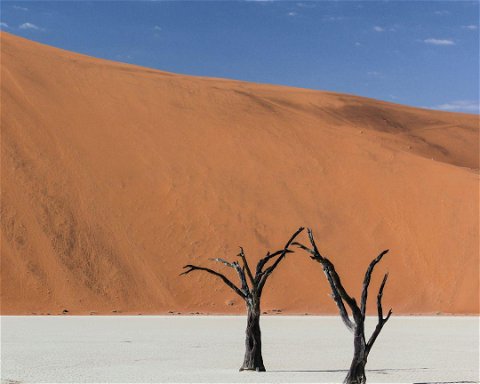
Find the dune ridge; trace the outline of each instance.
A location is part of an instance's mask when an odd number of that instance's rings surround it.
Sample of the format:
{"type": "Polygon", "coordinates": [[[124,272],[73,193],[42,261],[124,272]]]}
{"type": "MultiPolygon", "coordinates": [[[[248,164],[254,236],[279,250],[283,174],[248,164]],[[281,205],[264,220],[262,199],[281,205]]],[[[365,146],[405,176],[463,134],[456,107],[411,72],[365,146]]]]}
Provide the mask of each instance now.
{"type": "MultiPolygon", "coordinates": [[[[375,314],[375,290],[385,271],[391,272],[384,296],[384,307],[393,307],[395,314],[430,314],[435,313],[478,314],[479,205],[479,117],[474,115],[426,110],[350,95],[236,81],[179,75],[90,57],[39,44],[1,32],[1,314],[78,313],[243,313],[243,302],[221,282],[201,273],[179,277],[183,265],[190,263],[213,266],[235,278],[228,270],[207,260],[215,256],[234,260],[241,244],[252,264],[267,252],[278,249],[299,226],[313,227],[321,251],[334,262],[351,294],[358,295],[365,270],[370,260],[386,247],[391,250],[375,271],[369,303],[370,313],[375,314]]],[[[268,282],[263,299],[263,311],[280,310],[284,313],[337,313],[320,267],[300,251],[288,256],[268,282]]]]}

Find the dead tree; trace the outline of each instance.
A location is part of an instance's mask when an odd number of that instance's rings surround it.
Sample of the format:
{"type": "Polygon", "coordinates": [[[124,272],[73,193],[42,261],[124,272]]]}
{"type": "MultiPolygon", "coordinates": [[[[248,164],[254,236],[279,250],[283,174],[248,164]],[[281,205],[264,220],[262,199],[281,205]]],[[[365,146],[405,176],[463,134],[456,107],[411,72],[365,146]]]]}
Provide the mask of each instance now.
{"type": "Polygon", "coordinates": [[[332,262],[325,257],[321,255],[315,243],[312,231],[308,228],[308,235],[312,248],[309,248],[304,245],[297,242],[293,243],[311,254],[311,258],[321,264],[332,291],[332,296],[339,310],[341,318],[346,326],[354,335],[354,356],[348,373],[344,382],[346,384],[366,384],[365,367],[369,353],[381,330],[392,314],[392,309],[390,309],[386,317],[383,317],[382,298],[384,288],[389,274],[385,274],[377,295],[378,324],[367,342],[365,336],[365,330],[364,326],[366,314],[366,309],[368,290],[373,270],[376,265],[389,250],[385,250],[378,255],[370,264],[366,272],[364,277],[362,293],[359,307],[355,299],[348,294],[343,286],[339,276],[336,271],[332,262]],[[351,320],[347,311],[346,306],[349,306],[354,321],[351,320]]]}
{"type": "Polygon", "coordinates": [[[300,227],[292,236],[285,245],[283,249],[267,255],[258,262],[254,276],[247,262],[245,254],[242,247],[240,247],[240,252],[237,256],[241,257],[242,267],[237,261],[229,262],[223,259],[218,258],[212,259],[234,269],[240,280],[241,286],[238,287],[222,274],[211,269],[192,265],[183,266],[187,270],[180,275],[187,274],[195,270],[204,271],[218,277],[238,295],[245,301],[247,309],[247,318],[246,339],[245,344],[246,350],[243,364],[240,370],[265,371],[262,355],[261,346],[260,313],[261,315],[260,302],[263,289],[268,278],[287,254],[293,252],[288,249],[291,244],[296,237],[304,228],[300,227]],[[272,260],[271,266],[265,268],[266,264],[272,260]]]}

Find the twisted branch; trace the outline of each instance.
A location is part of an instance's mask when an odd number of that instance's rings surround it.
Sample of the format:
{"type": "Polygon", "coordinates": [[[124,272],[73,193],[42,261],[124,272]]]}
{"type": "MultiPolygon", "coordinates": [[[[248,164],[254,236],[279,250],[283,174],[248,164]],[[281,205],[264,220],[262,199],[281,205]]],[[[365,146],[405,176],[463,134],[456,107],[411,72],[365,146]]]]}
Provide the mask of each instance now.
{"type": "Polygon", "coordinates": [[[209,260],[220,262],[234,269],[237,273],[241,282],[242,286],[241,291],[247,296],[251,295],[250,294],[250,290],[247,283],[245,275],[245,270],[240,267],[239,263],[235,261],[233,262],[229,262],[223,259],[219,258],[212,258],[209,260]]]}
{"type": "Polygon", "coordinates": [[[247,297],[242,291],[241,289],[240,289],[226,277],[222,274],[208,268],[201,267],[193,265],[186,265],[182,268],[187,269],[187,270],[179,275],[185,275],[193,271],[198,270],[205,271],[218,277],[222,279],[225,283],[227,285],[236,293],[245,300],[247,297]]]}
{"type": "Polygon", "coordinates": [[[312,245],[312,250],[299,242],[292,243],[295,245],[311,254],[311,258],[321,264],[332,291],[331,297],[333,298],[339,310],[339,312],[343,322],[350,331],[354,331],[354,324],[351,320],[346,309],[344,302],[345,301],[352,311],[353,315],[358,315],[359,310],[355,300],[347,293],[342,284],[339,276],[336,271],[334,266],[327,258],[322,256],[317,247],[314,239],[312,229],[307,230],[310,242],[312,245]]]}
{"type": "MultiPolygon", "coordinates": [[[[304,230],[304,227],[300,227],[291,237],[287,242],[284,247],[279,256],[272,265],[262,272],[260,268],[260,275],[257,275],[256,278],[259,278],[258,283],[257,289],[260,296],[266,282],[268,278],[271,274],[285,257],[287,253],[294,252],[287,249],[292,243],[297,236],[304,230]]],[[[272,255],[268,255],[263,259],[259,263],[263,260],[268,259],[273,257],[272,255]]],[[[257,264],[257,272],[259,270],[257,264]]],[[[277,250],[273,255],[278,252],[277,250]]],[[[266,261],[261,265],[263,266],[266,261]]]]}
{"type": "Polygon", "coordinates": [[[288,249],[296,236],[305,228],[301,227],[291,237],[283,249],[272,254],[268,253],[266,257],[262,258],[257,265],[255,278],[253,276],[248,264],[243,248],[240,246],[240,253],[237,255],[241,257],[243,264],[242,268],[237,261],[231,262],[221,258],[215,258],[209,259],[214,261],[219,262],[231,268],[235,269],[239,277],[241,284],[241,288],[238,287],[222,274],[211,269],[188,264],[182,268],[187,270],[179,275],[185,275],[195,270],[205,271],[218,277],[224,281],[232,290],[245,300],[248,301],[254,296],[259,299],[261,295],[263,287],[268,277],[275,269],[287,253],[293,252],[288,249]],[[267,262],[278,255],[278,257],[273,264],[264,271],[263,268],[267,262]],[[251,282],[251,287],[248,286],[246,275],[251,282]]]}
{"type": "Polygon", "coordinates": [[[246,271],[250,281],[252,287],[254,287],[255,283],[255,280],[253,276],[247,261],[246,258],[243,248],[240,245],[240,253],[237,255],[241,257],[243,264],[244,268],[246,271]]]}
{"type": "Polygon", "coordinates": [[[366,346],[367,354],[368,354],[381,331],[386,322],[387,322],[392,314],[392,309],[390,309],[386,317],[384,319],[383,314],[382,302],[383,290],[385,285],[388,278],[388,273],[386,273],[382,281],[377,297],[377,303],[378,321],[377,325],[368,342],[366,346]]]}
{"type": "MultiPolygon", "coordinates": [[[[380,253],[370,264],[365,274],[361,299],[361,313],[364,318],[365,318],[366,307],[368,292],[368,288],[371,280],[371,276],[374,268],[378,262],[380,262],[384,255],[390,251],[387,249],[380,253]]],[[[383,291],[383,288],[384,282],[381,288],[383,291]]]]}
{"type": "MultiPolygon", "coordinates": [[[[363,285],[360,307],[357,305],[356,300],[347,293],[333,264],[326,257],[322,256],[316,245],[312,230],[308,228],[308,234],[312,249],[298,242],[292,243],[310,254],[312,259],[320,263],[326,276],[332,291],[332,296],[339,310],[342,320],[350,331],[354,331],[356,325],[365,320],[367,298],[368,296],[368,288],[371,280],[371,276],[375,267],[389,250],[385,250],[378,255],[370,264],[365,274],[363,285]],[[346,309],[345,302],[353,313],[354,323],[350,318],[346,309]]],[[[372,335],[372,345],[386,320],[387,321],[390,314],[384,320],[382,313],[381,298],[388,275],[387,273],[380,287],[379,293],[377,297],[377,305],[379,313],[379,324],[381,324],[377,334],[372,335]]]]}
{"type": "Polygon", "coordinates": [[[281,255],[284,250],[283,249],[277,251],[272,254],[269,253],[271,252],[267,252],[266,256],[264,258],[260,259],[257,265],[256,270],[255,279],[258,283],[258,280],[261,276],[263,272],[263,268],[266,263],[271,259],[279,255],[281,255]]]}

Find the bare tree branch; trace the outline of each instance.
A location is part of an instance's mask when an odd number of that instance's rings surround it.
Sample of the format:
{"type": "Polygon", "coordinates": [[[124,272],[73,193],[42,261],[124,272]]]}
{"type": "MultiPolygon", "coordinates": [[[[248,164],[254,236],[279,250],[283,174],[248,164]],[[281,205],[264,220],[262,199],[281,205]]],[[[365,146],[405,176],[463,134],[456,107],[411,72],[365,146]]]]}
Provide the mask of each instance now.
{"type": "Polygon", "coordinates": [[[315,252],[313,250],[298,242],[293,242],[292,245],[295,245],[304,250],[310,253],[311,255],[312,253],[312,258],[314,258],[315,254],[315,252]]]}
{"type": "Polygon", "coordinates": [[[249,296],[250,292],[247,282],[245,278],[245,270],[241,268],[239,264],[235,261],[236,262],[229,262],[221,258],[210,258],[210,260],[220,262],[234,269],[237,273],[242,284],[242,288],[241,289],[245,296],[249,296]]]}
{"type": "MultiPolygon", "coordinates": [[[[305,250],[311,254],[313,259],[321,264],[329,282],[333,292],[334,298],[339,296],[346,302],[351,309],[354,314],[358,309],[355,299],[350,296],[346,291],[343,286],[340,278],[335,269],[334,265],[325,257],[321,255],[315,242],[312,230],[309,227],[308,232],[309,239],[312,245],[313,249],[311,249],[300,243],[295,243],[296,245],[305,250]]],[[[343,309],[339,308],[342,313],[343,309]]]]}
{"type": "Polygon", "coordinates": [[[255,284],[255,280],[253,276],[247,261],[246,258],[244,251],[242,247],[240,247],[240,253],[237,255],[240,256],[243,262],[243,265],[246,271],[248,276],[251,283],[252,288],[253,288],[255,284]]]}
{"type": "Polygon", "coordinates": [[[381,331],[384,325],[390,317],[392,313],[392,309],[390,309],[386,317],[384,319],[383,315],[382,300],[383,292],[386,282],[388,278],[388,274],[389,273],[385,274],[381,284],[379,290],[377,297],[377,301],[378,321],[377,325],[368,342],[366,347],[367,349],[367,353],[369,352],[381,331]]]}
{"type": "Polygon", "coordinates": [[[236,261],[232,262],[229,262],[223,259],[219,258],[212,258],[209,260],[220,262],[234,269],[237,273],[242,284],[242,288],[241,289],[243,293],[247,296],[251,293],[250,292],[245,276],[245,272],[236,261]]]}
{"type": "MultiPolygon", "coordinates": [[[[363,317],[365,317],[366,310],[366,306],[368,294],[368,288],[371,280],[371,276],[373,271],[376,264],[380,262],[384,255],[390,251],[387,249],[380,253],[370,264],[365,274],[361,299],[361,312],[363,317]]],[[[382,284],[382,288],[383,290],[383,286],[382,284]]]]}
{"type": "Polygon", "coordinates": [[[309,237],[313,250],[298,242],[294,242],[293,244],[308,252],[312,255],[311,258],[321,264],[324,272],[330,285],[332,292],[331,296],[334,300],[339,310],[342,320],[349,330],[353,332],[354,328],[354,324],[351,320],[345,307],[343,299],[348,304],[352,311],[352,313],[357,312],[358,307],[354,299],[349,296],[345,290],[337,273],[332,263],[326,258],[321,255],[315,242],[311,229],[307,229],[309,237]]]}
{"type": "Polygon", "coordinates": [[[323,257],[320,253],[317,247],[314,239],[313,232],[310,227],[307,230],[309,238],[310,241],[313,247],[313,251],[315,252],[315,257],[322,259],[323,257]]]}
{"type": "MultiPolygon", "coordinates": [[[[249,297],[251,292],[250,292],[245,275],[245,268],[241,268],[238,262],[233,262],[234,267],[240,279],[242,286],[242,290],[246,296],[247,297],[249,297]]],[[[252,288],[253,290],[253,285],[252,288]]]]}
{"type": "Polygon", "coordinates": [[[225,260],[221,258],[209,258],[209,260],[219,262],[229,267],[234,268],[234,265],[232,263],[225,260]]]}
{"type": "Polygon", "coordinates": [[[271,254],[268,252],[264,258],[260,259],[258,263],[257,263],[255,279],[258,281],[259,277],[261,277],[261,273],[262,275],[264,265],[271,259],[274,257],[281,255],[284,250],[282,249],[283,250],[279,250],[271,254]]]}
{"type": "Polygon", "coordinates": [[[192,265],[187,265],[182,268],[187,269],[187,270],[179,275],[185,275],[195,270],[198,270],[205,271],[216,276],[220,278],[236,293],[245,300],[247,296],[243,293],[241,289],[240,289],[226,277],[222,274],[208,268],[201,267],[192,265]]]}
{"type": "Polygon", "coordinates": [[[383,320],[383,313],[382,304],[383,290],[387,281],[388,277],[388,273],[387,272],[384,276],[384,277],[380,286],[379,291],[377,297],[377,302],[378,320],[379,322],[383,320]]]}
{"type": "Polygon", "coordinates": [[[329,275],[334,286],[340,296],[346,303],[350,308],[354,317],[360,315],[360,310],[357,304],[355,299],[348,294],[345,289],[338,274],[335,269],[334,265],[326,257],[322,257],[321,261],[317,259],[322,265],[324,269],[325,273],[329,275]]]}
{"type": "Polygon", "coordinates": [[[354,330],[354,323],[351,321],[340,294],[335,284],[331,275],[324,268],[324,272],[326,276],[332,290],[332,294],[331,296],[334,300],[339,310],[342,320],[348,329],[353,332],[354,330]]]}
{"type": "MultiPolygon", "coordinates": [[[[271,266],[261,273],[257,288],[260,295],[265,285],[266,281],[270,275],[284,258],[286,254],[292,252],[288,248],[294,240],[304,229],[304,227],[300,227],[292,236],[285,245],[283,250],[281,251],[280,255],[271,266]]],[[[263,260],[274,257],[271,255],[264,258],[263,260]]],[[[257,270],[258,272],[258,267],[257,270]]]]}
{"type": "Polygon", "coordinates": [[[377,324],[377,325],[368,342],[366,346],[366,353],[368,354],[381,331],[384,325],[388,320],[392,314],[392,310],[390,309],[388,314],[387,317],[377,324]]]}

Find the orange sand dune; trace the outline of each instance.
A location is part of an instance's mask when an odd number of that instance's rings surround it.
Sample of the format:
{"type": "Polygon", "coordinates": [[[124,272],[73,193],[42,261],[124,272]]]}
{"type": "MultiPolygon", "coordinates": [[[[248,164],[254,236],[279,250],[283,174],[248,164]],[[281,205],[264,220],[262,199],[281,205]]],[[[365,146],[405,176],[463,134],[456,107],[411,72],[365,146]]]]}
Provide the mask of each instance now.
{"type": "MultiPolygon", "coordinates": [[[[242,244],[253,263],[268,250],[280,248],[298,226],[312,226],[321,250],[335,262],[348,289],[358,295],[366,264],[384,248],[392,249],[375,273],[374,290],[385,271],[391,272],[384,296],[385,306],[392,306],[396,313],[479,313],[478,277],[479,237],[478,207],[479,118],[474,115],[423,110],[349,95],[235,81],[184,76],[93,58],[61,50],[1,33],[2,147],[1,264],[2,314],[58,313],[67,308],[72,313],[99,312],[157,313],[178,312],[241,313],[245,307],[231,290],[211,276],[199,273],[178,277],[186,263],[213,264],[208,257],[234,258],[242,244]]],[[[299,251],[287,257],[270,279],[264,293],[263,309],[295,313],[336,313],[320,266],[299,251]]],[[[371,293],[370,313],[375,313],[375,292],[371,293]]],[[[233,277],[225,266],[213,265],[233,277]]]]}

